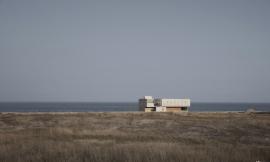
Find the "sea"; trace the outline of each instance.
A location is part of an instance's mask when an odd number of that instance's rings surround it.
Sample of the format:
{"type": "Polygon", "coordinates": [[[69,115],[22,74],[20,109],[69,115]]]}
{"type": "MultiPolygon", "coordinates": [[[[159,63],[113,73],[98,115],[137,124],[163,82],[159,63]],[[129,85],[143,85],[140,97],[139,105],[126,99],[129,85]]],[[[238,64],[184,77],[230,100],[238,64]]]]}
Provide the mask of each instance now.
{"type": "MultiPolygon", "coordinates": [[[[128,112],[133,112],[138,111],[138,102],[0,102],[0,112],[128,112]]],[[[232,111],[245,111],[252,108],[257,111],[261,111],[270,112],[270,103],[192,103],[188,111],[195,112],[209,112],[232,111]]]]}

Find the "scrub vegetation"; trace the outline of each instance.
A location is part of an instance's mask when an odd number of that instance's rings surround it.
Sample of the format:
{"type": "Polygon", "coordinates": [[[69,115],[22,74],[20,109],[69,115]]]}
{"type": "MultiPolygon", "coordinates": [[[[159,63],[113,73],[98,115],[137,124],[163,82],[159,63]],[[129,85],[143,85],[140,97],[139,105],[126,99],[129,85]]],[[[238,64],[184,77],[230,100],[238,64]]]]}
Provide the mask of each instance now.
{"type": "Polygon", "coordinates": [[[270,114],[266,113],[171,113],[116,112],[110,113],[0,113],[0,162],[7,162],[79,162],[166,162],[172,162],[179,161],[188,162],[215,161],[230,162],[234,161],[241,162],[270,161],[270,114]]]}

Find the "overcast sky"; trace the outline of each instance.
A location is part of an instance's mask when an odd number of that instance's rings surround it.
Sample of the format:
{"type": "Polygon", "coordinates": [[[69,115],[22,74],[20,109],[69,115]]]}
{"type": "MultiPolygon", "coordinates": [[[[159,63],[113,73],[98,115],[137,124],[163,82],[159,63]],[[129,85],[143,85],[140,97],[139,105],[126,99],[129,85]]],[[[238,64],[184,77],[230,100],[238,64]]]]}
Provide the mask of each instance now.
{"type": "Polygon", "coordinates": [[[152,95],[156,97],[177,98],[189,97],[194,101],[213,102],[270,102],[270,0],[264,0],[139,0],[20,0],[0,0],[0,101],[135,101],[140,97],[146,95],[152,95]]]}

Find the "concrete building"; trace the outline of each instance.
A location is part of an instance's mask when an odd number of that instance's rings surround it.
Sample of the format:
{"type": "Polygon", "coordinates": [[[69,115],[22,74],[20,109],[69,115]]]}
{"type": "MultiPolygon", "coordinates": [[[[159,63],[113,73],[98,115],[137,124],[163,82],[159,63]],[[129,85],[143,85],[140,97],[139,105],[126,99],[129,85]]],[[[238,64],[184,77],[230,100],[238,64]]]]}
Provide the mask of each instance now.
{"type": "Polygon", "coordinates": [[[161,98],[155,99],[151,96],[145,96],[141,99],[139,99],[139,110],[142,111],[149,112],[153,111],[158,112],[187,112],[189,107],[190,107],[191,103],[190,99],[163,99],[161,98]]]}
{"type": "Polygon", "coordinates": [[[154,100],[152,96],[144,96],[143,98],[139,99],[139,110],[142,111],[149,112],[154,111],[155,107],[154,104],[154,100]]]}

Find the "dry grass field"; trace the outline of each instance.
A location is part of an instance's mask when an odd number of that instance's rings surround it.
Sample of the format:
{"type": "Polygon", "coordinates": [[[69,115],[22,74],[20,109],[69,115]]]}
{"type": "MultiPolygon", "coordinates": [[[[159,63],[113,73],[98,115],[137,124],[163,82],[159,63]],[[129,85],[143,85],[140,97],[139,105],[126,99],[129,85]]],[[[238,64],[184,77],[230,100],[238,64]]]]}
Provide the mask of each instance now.
{"type": "Polygon", "coordinates": [[[176,161],[191,162],[230,162],[234,161],[241,162],[270,161],[270,114],[264,113],[144,113],[140,112],[128,113],[121,113],[0,113],[0,162],[85,162],[161,162],[172,162],[176,161]]]}

